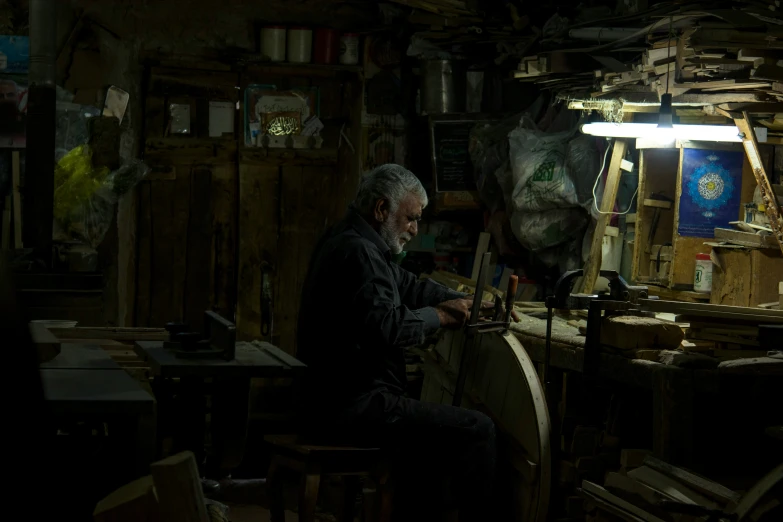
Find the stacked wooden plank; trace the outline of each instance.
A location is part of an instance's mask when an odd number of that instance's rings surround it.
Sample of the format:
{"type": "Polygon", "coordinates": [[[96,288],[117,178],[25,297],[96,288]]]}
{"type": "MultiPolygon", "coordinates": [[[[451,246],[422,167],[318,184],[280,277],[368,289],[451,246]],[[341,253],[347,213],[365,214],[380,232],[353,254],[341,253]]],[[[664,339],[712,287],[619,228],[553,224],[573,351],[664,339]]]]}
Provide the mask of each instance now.
{"type": "MultiPolygon", "coordinates": [[[[640,17],[624,23],[623,27],[638,30],[630,37],[607,43],[598,41],[591,47],[584,41],[564,39],[559,49],[550,49],[526,56],[520,62],[514,77],[522,81],[535,82],[542,88],[554,90],[570,101],[604,100],[619,97],[633,101],[629,94],[653,94],[652,102],[664,93],[673,94],[675,106],[680,100],[684,105],[712,104],[734,102],[776,102],[783,101],[783,14],[778,9],[746,13],[737,10],[709,9],[685,13],[673,4],[669,12],[658,12],[659,22],[648,25],[649,18],[640,17]],[[673,27],[666,23],[668,17],[674,20],[673,27]]],[[[682,123],[718,123],[704,120],[695,114],[688,114],[682,123]]],[[[599,35],[619,29],[619,27],[599,27],[577,29],[581,31],[592,29],[599,35]]],[[[776,124],[773,116],[769,125],[783,132],[783,125],[776,124]]]]}
{"type": "Polygon", "coordinates": [[[730,360],[746,358],[765,357],[776,351],[763,346],[760,340],[761,327],[758,322],[736,321],[715,318],[701,317],[678,316],[677,321],[688,325],[685,329],[685,339],[682,344],[682,349],[687,352],[695,352],[711,356],[719,360],[730,360]]]}
{"type": "Polygon", "coordinates": [[[159,341],[168,340],[168,334],[163,328],[131,328],[109,327],[76,327],[72,328],[49,328],[50,335],[60,343],[67,343],[99,346],[110,355],[117,364],[139,381],[149,381],[149,368],[148,363],[142,361],[134,351],[133,346],[136,341],[159,341]]]}
{"type": "Polygon", "coordinates": [[[616,519],[651,522],[662,522],[679,519],[669,508],[665,507],[665,501],[677,502],[718,512],[730,511],[740,499],[739,494],[717,483],[681,468],[673,466],[651,456],[646,456],[640,467],[606,475],[602,485],[592,481],[583,480],[581,494],[586,500],[585,511],[596,520],[616,519]]]}
{"type": "Polygon", "coordinates": [[[469,8],[465,0],[391,0],[395,3],[433,13],[452,16],[467,16],[476,17],[479,13],[469,8]]]}

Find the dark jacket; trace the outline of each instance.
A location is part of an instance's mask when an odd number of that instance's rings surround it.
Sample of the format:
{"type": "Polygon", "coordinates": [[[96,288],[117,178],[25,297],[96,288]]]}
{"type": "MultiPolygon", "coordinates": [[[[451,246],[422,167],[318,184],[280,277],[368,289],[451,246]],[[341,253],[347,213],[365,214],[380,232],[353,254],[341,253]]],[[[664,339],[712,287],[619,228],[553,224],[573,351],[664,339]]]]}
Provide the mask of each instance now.
{"type": "Polygon", "coordinates": [[[403,395],[407,383],[405,367],[404,349],[422,342],[426,336],[436,331],[440,325],[434,306],[444,301],[464,296],[430,280],[420,281],[411,273],[392,262],[390,249],[364,219],[354,211],[349,211],[346,217],[327,234],[316,248],[304,286],[298,324],[298,358],[310,367],[302,395],[303,403],[316,413],[329,413],[349,409],[377,390],[403,395]]]}

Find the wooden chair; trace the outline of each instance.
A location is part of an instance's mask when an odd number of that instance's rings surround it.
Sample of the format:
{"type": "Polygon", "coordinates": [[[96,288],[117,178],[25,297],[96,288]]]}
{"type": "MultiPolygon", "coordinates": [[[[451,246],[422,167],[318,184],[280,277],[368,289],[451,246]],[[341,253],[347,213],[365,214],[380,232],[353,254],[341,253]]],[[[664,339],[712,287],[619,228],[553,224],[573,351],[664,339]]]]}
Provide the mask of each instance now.
{"type": "Polygon", "coordinates": [[[339,518],[340,522],[353,522],[355,513],[355,502],[360,488],[359,477],[368,476],[376,481],[380,499],[378,512],[376,518],[377,522],[391,522],[391,504],[393,493],[389,478],[388,467],[380,450],[376,448],[364,448],[337,446],[322,446],[300,443],[295,436],[276,435],[264,437],[272,447],[272,456],[267,481],[270,502],[271,522],[285,522],[283,484],[279,472],[286,468],[301,474],[299,494],[299,522],[314,522],[317,499],[322,475],[340,476],[344,484],[344,491],[342,511],[339,518]]]}

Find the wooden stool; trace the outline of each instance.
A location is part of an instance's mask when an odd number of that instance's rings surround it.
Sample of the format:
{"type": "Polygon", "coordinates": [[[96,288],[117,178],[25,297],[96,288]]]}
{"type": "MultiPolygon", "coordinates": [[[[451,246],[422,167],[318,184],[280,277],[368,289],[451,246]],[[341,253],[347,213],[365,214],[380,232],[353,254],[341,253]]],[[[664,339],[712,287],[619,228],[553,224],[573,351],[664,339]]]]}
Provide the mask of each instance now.
{"type": "Polygon", "coordinates": [[[285,522],[284,508],[283,485],[280,475],[281,469],[291,469],[301,474],[299,496],[299,522],[314,522],[316,505],[322,475],[341,476],[344,483],[344,493],[342,511],[339,520],[343,522],[353,522],[356,497],[359,492],[359,476],[368,476],[376,480],[380,499],[380,504],[376,521],[381,522],[390,522],[393,491],[389,481],[389,473],[380,450],[376,448],[362,448],[342,446],[322,446],[298,443],[295,436],[266,436],[265,441],[272,445],[272,456],[267,478],[267,486],[269,493],[271,522],[285,522]]]}

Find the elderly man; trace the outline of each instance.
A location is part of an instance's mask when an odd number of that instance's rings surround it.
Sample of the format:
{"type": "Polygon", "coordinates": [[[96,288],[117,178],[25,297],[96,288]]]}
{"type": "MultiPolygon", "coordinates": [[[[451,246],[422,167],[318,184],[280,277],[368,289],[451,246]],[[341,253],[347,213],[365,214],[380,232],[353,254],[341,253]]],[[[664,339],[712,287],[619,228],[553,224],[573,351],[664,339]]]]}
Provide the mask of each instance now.
{"type": "Polygon", "coordinates": [[[316,249],[305,284],[299,319],[298,357],[311,368],[301,401],[303,419],[312,436],[350,444],[360,444],[388,449],[394,455],[399,479],[396,483],[432,499],[433,479],[442,474],[451,484],[450,492],[459,503],[460,520],[485,520],[495,466],[496,436],[493,422],[482,413],[446,405],[419,402],[404,395],[407,381],[404,348],[420,343],[439,328],[458,329],[465,324],[473,300],[431,281],[421,281],[391,260],[417,234],[418,224],[428,200],[420,181],[409,170],[389,163],[365,174],[345,219],[328,232],[316,249]]]}

